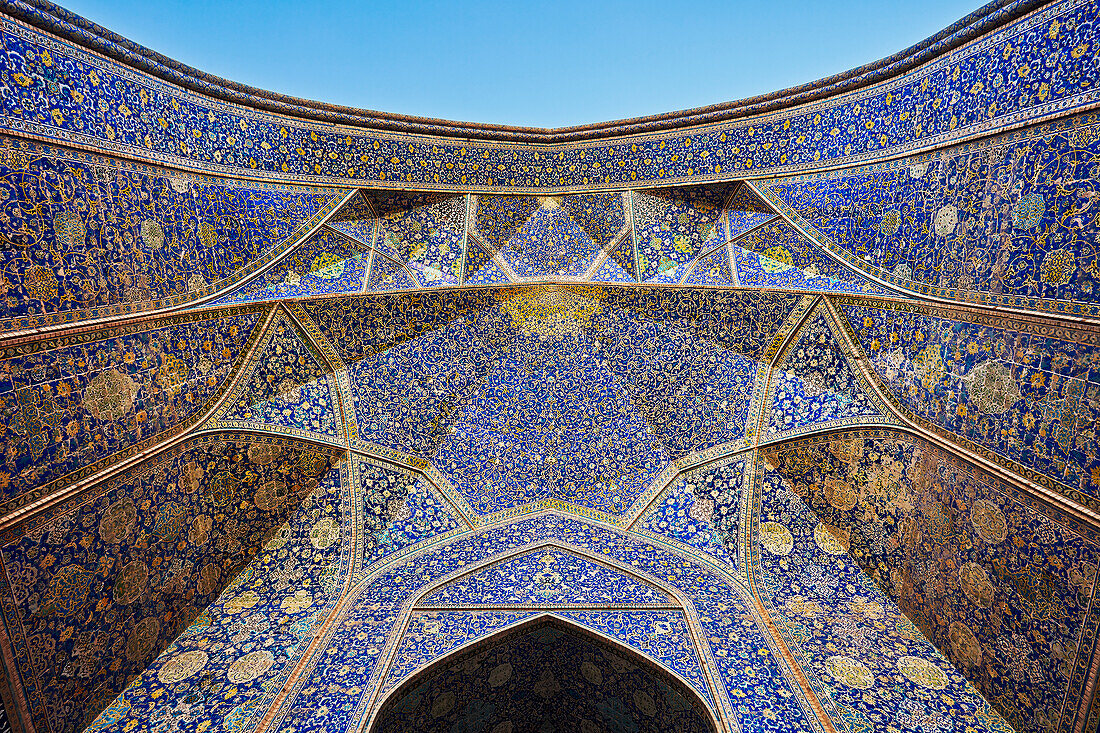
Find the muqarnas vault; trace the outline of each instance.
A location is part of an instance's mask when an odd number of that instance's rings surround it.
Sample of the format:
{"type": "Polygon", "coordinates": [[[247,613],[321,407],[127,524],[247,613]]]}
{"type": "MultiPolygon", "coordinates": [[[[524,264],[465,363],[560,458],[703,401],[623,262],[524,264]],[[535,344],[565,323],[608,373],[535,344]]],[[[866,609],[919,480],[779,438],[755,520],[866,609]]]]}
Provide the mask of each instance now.
{"type": "Polygon", "coordinates": [[[995,1],[914,47],[865,67],[772,95],[652,118],[551,130],[456,123],[329,106],[246,87],[181,65],[49,3],[0,0],[0,566],[0,728],[26,733],[305,733],[343,731],[850,733],[1094,733],[1100,727],[1097,580],[1100,551],[1100,121],[1100,19],[1095,1],[995,1]]]}

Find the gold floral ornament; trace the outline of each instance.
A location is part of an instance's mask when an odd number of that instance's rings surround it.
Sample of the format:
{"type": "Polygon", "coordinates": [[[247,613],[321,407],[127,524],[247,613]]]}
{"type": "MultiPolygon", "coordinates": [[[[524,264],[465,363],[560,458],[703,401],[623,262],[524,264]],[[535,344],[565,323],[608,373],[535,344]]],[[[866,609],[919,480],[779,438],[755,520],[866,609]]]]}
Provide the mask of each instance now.
{"type": "Polygon", "coordinates": [[[982,566],[974,562],[967,562],[960,566],[958,573],[960,587],[966,597],[973,603],[982,608],[988,608],[992,605],[994,594],[994,588],[986,571],[982,566]]]}
{"type": "Polygon", "coordinates": [[[188,535],[188,541],[194,545],[200,546],[206,543],[209,539],[209,533],[212,527],[212,518],[207,515],[200,515],[195,517],[189,530],[188,535]]]}
{"type": "Polygon", "coordinates": [[[949,627],[949,637],[951,648],[954,653],[954,660],[964,668],[971,668],[980,666],[983,656],[983,648],[972,631],[967,625],[959,621],[953,621],[949,627]]]}
{"type": "Polygon", "coordinates": [[[900,213],[896,210],[890,210],[884,214],[879,226],[879,232],[886,236],[891,236],[897,233],[901,224],[901,218],[900,213]]]}
{"type": "Polygon", "coordinates": [[[204,497],[206,501],[216,508],[221,508],[227,506],[238,492],[240,485],[239,479],[228,471],[221,471],[213,476],[204,488],[204,497]]]}
{"type": "Polygon", "coordinates": [[[1062,248],[1047,254],[1041,266],[1041,279],[1044,284],[1055,286],[1065,285],[1070,282],[1076,270],[1076,260],[1074,255],[1070,250],[1062,248]]]}
{"type": "Polygon", "coordinates": [[[216,566],[212,564],[206,564],[200,571],[198,578],[197,588],[200,595],[206,596],[212,594],[217,590],[219,581],[221,576],[220,572],[216,566]]]}
{"type": "Polygon", "coordinates": [[[25,271],[23,278],[24,287],[31,298],[47,301],[58,297],[59,285],[57,278],[52,270],[46,267],[37,265],[29,268],[25,271]]]}
{"type": "Polygon", "coordinates": [[[260,598],[256,592],[250,590],[239,594],[231,598],[224,604],[224,608],[227,613],[239,613],[245,610],[253,608],[260,602],[260,598]]]}
{"type": "Polygon", "coordinates": [[[757,257],[761,267],[765,272],[772,273],[777,273],[786,271],[793,268],[793,259],[791,253],[785,248],[781,246],[776,246],[767,249],[757,257]]]}
{"type": "Polygon", "coordinates": [[[782,556],[789,555],[793,548],[793,537],[788,529],[784,525],[774,522],[765,522],[760,525],[760,542],[763,547],[773,554],[782,556]]]}
{"type": "Polygon", "coordinates": [[[922,512],[926,522],[927,531],[931,537],[939,541],[948,540],[954,532],[955,526],[955,510],[947,504],[937,500],[933,500],[922,506],[922,512]]]}
{"type": "Polygon", "coordinates": [[[162,227],[155,220],[147,219],[142,222],[140,229],[141,236],[146,246],[155,251],[163,247],[165,240],[165,233],[162,227]]]}
{"type": "Polygon", "coordinates": [[[273,512],[282,507],[290,497],[290,492],[285,482],[277,477],[261,484],[255,495],[254,500],[257,507],[266,512],[273,512]]]}
{"type": "Polygon", "coordinates": [[[186,363],[174,355],[167,354],[157,372],[157,383],[171,396],[175,396],[181,392],[186,382],[190,369],[186,363]]]}
{"type": "Polygon", "coordinates": [[[209,660],[207,654],[199,649],[182,653],[172,657],[160,668],[157,675],[159,682],[168,685],[173,685],[194,675],[206,666],[209,660]]]}
{"type": "Polygon", "coordinates": [[[920,687],[928,689],[942,690],[947,687],[948,680],[947,676],[941,668],[922,658],[911,656],[903,656],[898,661],[898,669],[908,679],[920,687]]]}
{"type": "Polygon", "coordinates": [[[216,228],[208,222],[203,222],[199,225],[198,234],[200,241],[204,248],[208,249],[212,249],[216,247],[218,243],[218,238],[216,228]]]}
{"type": "Polygon", "coordinates": [[[556,337],[575,332],[589,325],[591,316],[601,310],[603,293],[596,287],[542,286],[534,288],[510,289],[492,292],[494,297],[511,319],[514,326],[525,333],[556,337]]]}
{"type": "Polygon", "coordinates": [[[1036,227],[1040,222],[1045,211],[1045,204],[1044,197],[1038,192],[1020,197],[1013,212],[1013,223],[1016,228],[1023,229],[1030,229],[1036,227]]]}
{"type": "Polygon", "coordinates": [[[815,542],[822,551],[832,555],[840,555],[848,552],[850,544],[850,533],[846,530],[823,523],[818,523],[814,530],[814,536],[815,542]]]}
{"type": "Polygon", "coordinates": [[[154,617],[144,619],[138,623],[127,641],[126,650],[126,656],[128,660],[135,662],[143,661],[149,658],[155,649],[160,632],[160,622],[154,617]]]}
{"type": "Polygon", "coordinates": [[[830,674],[838,681],[852,688],[866,690],[874,685],[874,676],[867,666],[852,658],[838,655],[829,657],[826,661],[826,666],[830,674]]]}
{"type": "Polygon", "coordinates": [[[77,565],[68,565],[60,569],[51,580],[43,603],[39,611],[40,615],[55,614],[62,617],[75,616],[85,607],[93,577],[92,573],[77,565]]]}
{"type": "Polygon", "coordinates": [[[850,483],[844,482],[830,476],[825,478],[824,485],[824,490],[826,498],[830,505],[839,510],[846,511],[853,509],[856,505],[859,494],[850,483]]]}
{"type": "Polygon", "coordinates": [[[1007,524],[1003,512],[992,502],[985,500],[976,500],[971,509],[971,522],[977,532],[982,539],[991,544],[997,544],[1003,541],[1007,535],[1007,524]]]}
{"type": "Polygon", "coordinates": [[[330,546],[338,539],[340,532],[339,522],[332,518],[324,518],[314,524],[310,531],[310,540],[313,547],[317,549],[324,549],[330,546]]]}
{"type": "Polygon", "coordinates": [[[601,670],[592,662],[587,660],[582,663],[580,668],[582,676],[590,683],[596,685],[602,685],[603,681],[603,676],[601,670]]]}
{"type": "Polygon", "coordinates": [[[310,264],[310,274],[318,278],[326,280],[331,280],[339,278],[342,274],[345,268],[345,260],[332,253],[325,252],[316,256],[310,264]]]}
{"type": "Polygon", "coordinates": [[[945,376],[946,372],[940,347],[935,344],[930,344],[920,351],[913,363],[914,371],[920,379],[922,386],[930,392],[945,376]]]}
{"type": "Polygon", "coordinates": [[[117,420],[132,411],[135,396],[139,389],[137,383],[128,376],[115,369],[109,369],[95,376],[85,390],[82,405],[95,419],[106,422],[117,420]]]}
{"type": "Polygon", "coordinates": [[[227,673],[227,678],[234,684],[241,684],[254,680],[266,672],[274,663],[274,657],[270,651],[259,650],[250,653],[236,660],[230,667],[227,673]]]}
{"type": "Polygon", "coordinates": [[[962,380],[967,386],[969,400],[982,412],[988,414],[999,414],[1009,409],[1021,399],[1020,390],[1010,371],[999,361],[989,360],[973,368],[962,380]]]}
{"type": "Polygon", "coordinates": [[[181,176],[168,176],[167,179],[172,189],[178,193],[187,193],[190,189],[190,181],[188,178],[181,176]]]}
{"type": "Polygon", "coordinates": [[[303,589],[298,589],[294,594],[286,596],[280,604],[281,609],[289,614],[298,613],[313,605],[313,599],[311,594],[307,591],[303,589]]]}
{"type": "Polygon", "coordinates": [[[113,593],[116,602],[123,605],[128,605],[138,599],[148,586],[148,567],[141,560],[134,560],[122,568],[115,582],[113,593]]]}
{"type": "Polygon", "coordinates": [[[72,211],[64,211],[58,213],[54,216],[53,223],[54,232],[59,248],[68,251],[83,248],[85,243],[86,227],[79,213],[72,211]]]}
{"type": "Polygon", "coordinates": [[[247,452],[249,460],[256,464],[261,466],[270,464],[281,456],[283,451],[281,446],[270,444],[257,442],[249,445],[247,452]]]}
{"type": "Polygon", "coordinates": [[[178,484],[179,488],[185,493],[190,494],[199,490],[201,486],[201,482],[205,474],[203,467],[198,463],[194,461],[188,461],[181,469],[178,484]]]}
{"type": "Polygon", "coordinates": [[[103,515],[99,525],[100,538],[107,543],[117,543],[127,538],[136,521],[136,508],[133,501],[129,498],[124,498],[110,505],[103,515]]]}
{"type": "Polygon", "coordinates": [[[160,507],[155,518],[152,533],[155,540],[160,541],[170,541],[176,538],[184,528],[188,514],[187,510],[182,506],[174,502],[168,502],[160,507]]]}

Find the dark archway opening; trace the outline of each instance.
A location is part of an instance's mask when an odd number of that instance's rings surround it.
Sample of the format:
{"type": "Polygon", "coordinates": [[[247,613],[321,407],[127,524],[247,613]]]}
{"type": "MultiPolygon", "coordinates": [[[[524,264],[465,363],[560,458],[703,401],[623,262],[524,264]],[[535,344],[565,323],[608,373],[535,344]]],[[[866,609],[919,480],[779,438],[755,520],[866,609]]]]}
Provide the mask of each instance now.
{"type": "Polygon", "coordinates": [[[370,733],[576,733],[717,733],[711,715],[696,693],[667,671],[629,649],[553,617],[541,617],[527,624],[505,631],[437,661],[406,681],[384,702],[370,733]]]}

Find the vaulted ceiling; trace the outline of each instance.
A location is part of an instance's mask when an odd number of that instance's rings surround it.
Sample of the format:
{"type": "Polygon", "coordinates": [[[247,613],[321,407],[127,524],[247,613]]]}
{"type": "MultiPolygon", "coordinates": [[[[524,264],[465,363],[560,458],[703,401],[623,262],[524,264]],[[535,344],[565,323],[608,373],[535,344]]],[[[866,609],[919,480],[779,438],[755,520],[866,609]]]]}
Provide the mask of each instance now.
{"type": "Polygon", "coordinates": [[[172,62],[52,5],[0,4],[0,430],[4,449],[0,466],[0,711],[17,731],[356,731],[394,722],[516,733],[527,724],[518,711],[551,706],[580,731],[653,730],[673,724],[728,731],[1091,731],[1100,726],[1097,582],[1100,564],[1100,307],[1097,280],[1097,11],[1095,3],[993,3],[920,45],[865,68],[771,97],[659,117],[554,131],[464,125],[331,107],[239,86],[172,62]]]}

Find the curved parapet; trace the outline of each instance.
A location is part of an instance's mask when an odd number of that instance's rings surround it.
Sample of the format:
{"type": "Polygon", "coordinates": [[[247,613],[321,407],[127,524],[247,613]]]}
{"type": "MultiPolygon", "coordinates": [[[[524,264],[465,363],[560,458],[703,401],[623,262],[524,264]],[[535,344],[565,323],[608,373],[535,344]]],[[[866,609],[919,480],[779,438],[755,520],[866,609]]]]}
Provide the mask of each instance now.
{"type": "Polygon", "coordinates": [[[0,23],[7,50],[1,62],[8,102],[3,127],[14,133],[109,151],[137,159],[210,172],[304,182],[438,189],[515,190],[571,190],[727,179],[738,175],[775,174],[880,159],[1017,127],[1094,106],[1096,98],[1094,3],[1069,0],[1036,8],[1036,2],[993,2],[932,38],[883,61],[784,92],[698,110],[576,128],[541,130],[429,120],[323,105],[256,90],[205,75],[142,48],[46,2],[0,4],[15,20],[0,23]]]}
{"type": "MultiPolygon", "coordinates": [[[[1100,461],[1100,115],[1100,6],[1093,0],[992,2],[927,40],[878,62],[782,92],[681,112],[553,130],[415,118],[289,98],[208,75],[153,52],[43,0],[0,0],[0,609],[0,727],[61,733],[169,724],[199,711],[222,730],[364,730],[388,693],[444,655],[542,613],[620,640],[693,684],[725,730],[750,730],[766,719],[803,730],[962,730],[1097,730],[1100,681],[1100,461]]],[[[654,699],[635,696],[631,715],[650,720],[654,699]]]]}

